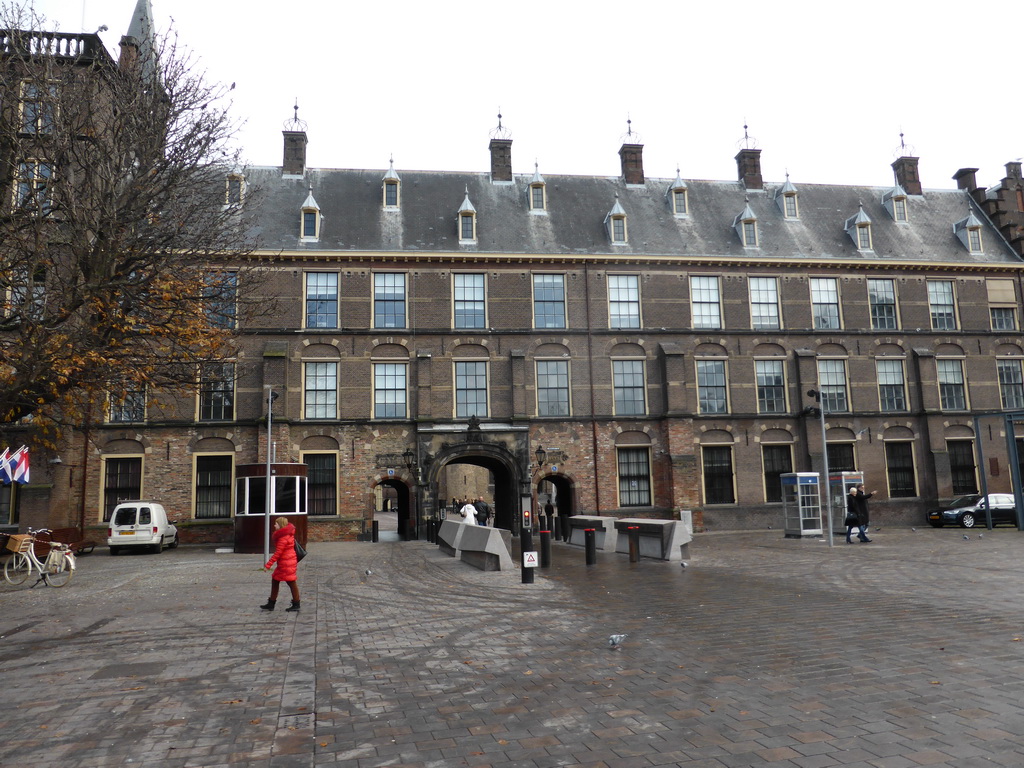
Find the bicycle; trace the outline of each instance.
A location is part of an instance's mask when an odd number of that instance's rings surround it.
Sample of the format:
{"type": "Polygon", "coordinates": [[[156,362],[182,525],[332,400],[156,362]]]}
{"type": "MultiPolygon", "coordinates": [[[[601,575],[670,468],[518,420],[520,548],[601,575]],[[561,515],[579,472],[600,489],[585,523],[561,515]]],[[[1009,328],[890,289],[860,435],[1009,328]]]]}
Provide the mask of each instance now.
{"type": "Polygon", "coordinates": [[[48,529],[34,530],[30,528],[27,534],[10,535],[7,547],[13,553],[4,566],[3,575],[8,584],[17,585],[24,583],[34,568],[39,574],[39,579],[33,586],[42,581],[53,587],[62,587],[71,581],[76,568],[76,558],[69,545],[59,542],[39,540],[51,548],[43,562],[35,554],[34,546],[40,535],[53,533],[48,529]]]}

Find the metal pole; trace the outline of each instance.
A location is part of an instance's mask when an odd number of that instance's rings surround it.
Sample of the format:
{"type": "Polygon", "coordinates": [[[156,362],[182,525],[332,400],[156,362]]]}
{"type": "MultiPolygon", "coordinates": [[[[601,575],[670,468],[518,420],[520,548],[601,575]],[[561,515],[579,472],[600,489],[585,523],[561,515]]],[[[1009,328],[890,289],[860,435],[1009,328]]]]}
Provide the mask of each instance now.
{"type": "Polygon", "coordinates": [[[268,386],[267,440],[266,484],[265,491],[265,514],[264,537],[264,562],[270,559],[270,533],[271,527],[270,523],[271,511],[271,450],[272,428],[272,407],[274,400],[274,396],[272,388],[268,386]]]}
{"type": "Polygon", "coordinates": [[[828,527],[828,543],[829,547],[834,547],[833,526],[830,482],[829,475],[829,468],[827,452],[826,431],[824,404],[824,399],[823,397],[819,407],[820,415],[823,456],[824,484],[826,499],[826,503],[828,527]]]}

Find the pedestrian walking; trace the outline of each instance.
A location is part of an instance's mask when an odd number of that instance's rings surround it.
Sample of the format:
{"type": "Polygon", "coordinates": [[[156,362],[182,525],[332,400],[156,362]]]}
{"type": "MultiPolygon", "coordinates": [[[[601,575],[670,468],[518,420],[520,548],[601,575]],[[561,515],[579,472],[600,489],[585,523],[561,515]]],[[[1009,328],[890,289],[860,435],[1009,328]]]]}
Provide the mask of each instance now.
{"type": "Polygon", "coordinates": [[[277,518],[275,522],[276,529],[272,537],[274,552],[263,568],[266,572],[276,565],[273,573],[270,597],[261,609],[271,611],[275,608],[281,582],[287,583],[291,592],[292,600],[290,607],[285,611],[297,613],[300,609],[300,597],[297,585],[297,572],[298,560],[295,548],[295,526],[284,516],[277,518]]]}
{"type": "Polygon", "coordinates": [[[478,524],[477,521],[477,508],[471,503],[466,503],[462,508],[461,513],[465,519],[466,523],[474,525],[478,524]]]}
{"type": "Polygon", "coordinates": [[[876,492],[865,493],[863,484],[851,486],[847,500],[847,514],[845,522],[847,527],[846,542],[852,544],[851,538],[853,527],[859,527],[858,538],[863,543],[868,543],[872,541],[866,534],[866,530],[869,524],[869,514],[867,500],[876,492]]]}
{"type": "Polygon", "coordinates": [[[484,500],[482,496],[479,496],[474,506],[477,511],[477,521],[482,526],[486,526],[488,525],[492,515],[492,510],[489,504],[484,500]]]}

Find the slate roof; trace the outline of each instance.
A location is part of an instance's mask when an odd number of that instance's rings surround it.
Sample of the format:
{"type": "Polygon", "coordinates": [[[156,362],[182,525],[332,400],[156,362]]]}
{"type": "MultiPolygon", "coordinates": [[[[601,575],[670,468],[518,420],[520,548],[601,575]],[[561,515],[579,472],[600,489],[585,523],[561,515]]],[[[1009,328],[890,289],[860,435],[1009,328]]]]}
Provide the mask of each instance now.
{"type": "Polygon", "coordinates": [[[881,202],[892,187],[798,184],[799,220],[785,220],[774,195],[782,183],[765,183],[765,190],[745,190],[739,181],[687,180],[689,215],[676,217],[667,194],[677,179],[647,179],[643,185],[627,185],[621,177],[546,175],[547,213],[530,212],[527,198],[533,174],[516,174],[512,182],[492,183],[489,173],[401,171],[401,208],[387,211],[382,206],[382,181],[389,169],[308,169],[303,177],[282,177],[281,167],[256,167],[247,170],[247,183],[263,190],[257,227],[263,251],[307,251],[323,255],[338,251],[437,253],[473,253],[497,255],[632,255],[638,257],[731,257],[758,260],[809,260],[832,259],[994,264],[1022,262],[963,189],[925,190],[923,195],[907,197],[909,223],[895,223],[881,202]],[[321,238],[315,242],[299,241],[300,210],[311,189],[322,213],[321,238]],[[954,225],[973,211],[983,224],[984,253],[970,254],[953,232],[954,225]],[[849,218],[857,215],[861,204],[872,223],[872,251],[859,251],[843,227],[849,218]],[[477,243],[459,245],[457,215],[467,191],[477,215],[477,243]],[[759,248],[745,248],[732,224],[748,204],[757,218],[759,248]],[[617,200],[627,215],[628,244],[612,245],[604,221],[617,200]]]}

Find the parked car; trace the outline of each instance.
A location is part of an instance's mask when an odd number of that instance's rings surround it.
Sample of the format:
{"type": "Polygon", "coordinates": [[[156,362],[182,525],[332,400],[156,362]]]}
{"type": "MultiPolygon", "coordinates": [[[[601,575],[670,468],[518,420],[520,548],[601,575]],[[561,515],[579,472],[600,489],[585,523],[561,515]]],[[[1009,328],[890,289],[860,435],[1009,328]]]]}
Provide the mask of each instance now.
{"type": "MultiPolygon", "coordinates": [[[[946,507],[929,511],[927,517],[929,524],[935,527],[941,527],[945,524],[956,524],[964,528],[972,528],[979,524],[986,525],[986,512],[985,497],[977,494],[958,497],[946,507]]],[[[987,496],[993,524],[1006,523],[1017,525],[1014,495],[1003,493],[992,493],[987,496]]]]}
{"type": "Polygon", "coordinates": [[[174,548],[178,546],[178,532],[176,526],[168,520],[164,507],[156,502],[141,500],[119,503],[113,511],[108,530],[107,543],[112,556],[129,547],[147,547],[158,553],[165,547],[174,548]]]}

